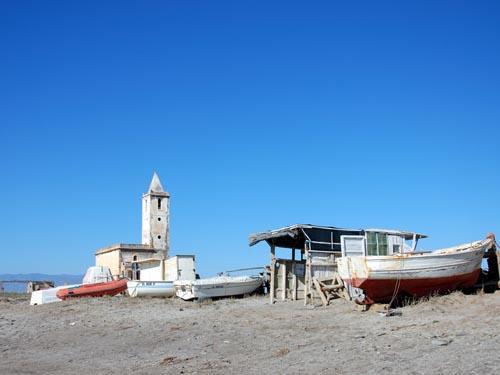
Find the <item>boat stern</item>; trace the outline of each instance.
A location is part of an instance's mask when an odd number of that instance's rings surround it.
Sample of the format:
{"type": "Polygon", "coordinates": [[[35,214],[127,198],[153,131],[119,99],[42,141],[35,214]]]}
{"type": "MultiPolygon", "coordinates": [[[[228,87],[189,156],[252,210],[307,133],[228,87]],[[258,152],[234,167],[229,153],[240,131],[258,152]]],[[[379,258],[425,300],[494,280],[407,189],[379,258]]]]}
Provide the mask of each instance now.
{"type": "Polygon", "coordinates": [[[178,281],[174,281],[173,286],[174,284],[175,294],[176,296],[184,300],[191,300],[196,298],[193,283],[189,281],[184,281],[180,280],[178,281]]]}

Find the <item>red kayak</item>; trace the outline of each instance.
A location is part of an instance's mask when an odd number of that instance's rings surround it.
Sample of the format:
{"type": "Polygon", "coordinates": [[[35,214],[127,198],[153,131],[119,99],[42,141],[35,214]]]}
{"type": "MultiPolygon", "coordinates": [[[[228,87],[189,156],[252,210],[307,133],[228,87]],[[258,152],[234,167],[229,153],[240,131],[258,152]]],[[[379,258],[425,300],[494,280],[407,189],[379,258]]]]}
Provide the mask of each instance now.
{"type": "Polygon", "coordinates": [[[122,292],[127,289],[127,279],[122,279],[106,282],[87,284],[83,284],[79,286],[59,289],[56,294],[58,298],[64,300],[68,298],[79,297],[101,297],[106,295],[113,296],[122,292]]]}

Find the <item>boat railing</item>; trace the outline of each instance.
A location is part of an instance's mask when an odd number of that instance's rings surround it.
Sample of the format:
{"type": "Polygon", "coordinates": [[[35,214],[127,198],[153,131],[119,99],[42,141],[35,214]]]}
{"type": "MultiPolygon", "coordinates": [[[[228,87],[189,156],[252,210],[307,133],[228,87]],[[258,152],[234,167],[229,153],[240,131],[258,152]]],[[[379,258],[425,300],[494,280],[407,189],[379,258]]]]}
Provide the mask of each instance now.
{"type": "Polygon", "coordinates": [[[251,276],[255,275],[256,276],[265,272],[265,266],[262,266],[258,267],[253,267],[230,270],[227,270],[218,274],[221,275],[233,276],[238,275],[243,276],[243,275],[247,276],[251,276]],[[250,272],[250,271],[254,271],[255,272],[250,272]]]}

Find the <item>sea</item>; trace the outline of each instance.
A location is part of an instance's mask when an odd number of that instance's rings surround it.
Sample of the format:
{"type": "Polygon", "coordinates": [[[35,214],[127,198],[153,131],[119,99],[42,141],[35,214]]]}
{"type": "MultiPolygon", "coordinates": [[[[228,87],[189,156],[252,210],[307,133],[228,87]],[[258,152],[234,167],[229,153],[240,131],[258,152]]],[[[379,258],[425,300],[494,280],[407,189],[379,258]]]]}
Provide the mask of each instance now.
{"type": "Polygon", "coordinates": [[[0,293],[2,288],[4,293],[26,293],[27,285],[28,281],[52,281],[57,286],[68,284],[77,284],[82,282],[83,275],[78,275],[62,274],[54,275],[39,273],[30,273],[26,274],[0,274],[0,293]]]}

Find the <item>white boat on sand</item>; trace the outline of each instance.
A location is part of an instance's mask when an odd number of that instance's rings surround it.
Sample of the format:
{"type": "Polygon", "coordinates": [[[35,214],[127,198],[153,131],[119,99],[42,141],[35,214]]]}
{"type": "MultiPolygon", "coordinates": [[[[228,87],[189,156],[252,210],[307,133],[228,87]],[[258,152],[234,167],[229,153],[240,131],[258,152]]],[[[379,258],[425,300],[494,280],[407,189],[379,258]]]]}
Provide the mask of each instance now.
{"type": "Polygon", "coordinates": [[[30,301],[30,305],[39,305],[56,302],[63,301],[57,297],[57,293],[60,289],[67,288],[71,288],[78,287],[83,284],[75,284],[73,285],[66,285],[35,291],[32,292],[30,301]]]}
{"type": "Polygon", "coordinates": [[[172,281],[127,281],[128,294],[132,297],[171,297],[175,295],[175,290],[172,281]]]}
{"type": "Polygon", "coordinates": [[[44,289],[32,292],[31,296],[30,305],[38,305],[62,301],[58,296],[57,298],[57,292],[62,289],[77,288],[85,284],[90,284],[97,283],[108,282],[113,280],[111,273],[108,267],[102,266],[90,266],[84,276],[81,284],[65,285],[54,287],[55,288],[44,289]]]}
{"type": "Polygon", "coordinates": [[[345,256],[337,259],[338,271],[340,276],[349,289],[356,288],[362,291],[360,298],[354,298],[356,302],[364,304],[371,304],[375,302],[390,302],[398,295],[420,297],[436,293],[448,292],[458,289],[464,289],[473,287],[477,281],[480,271],[481,262],[485,252],[493,243],[491,239],[487,239],[449,248],[423,253],[416,252],[396,253],[389,255],[376,256],[366,255],[363,246],[359,256],[345,256]]]}
{"type": "Polygon", "coordinates": [[[216,297],[225,297],[243,295],[248,294],[253,292],[263,284],[263,278],[260,276],[216,276],[218,277],[194,280],[182,280],[174,281],[174,286],[177,296],[185,300],[200,299],[216,297]]]}

